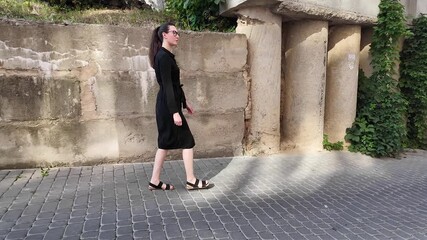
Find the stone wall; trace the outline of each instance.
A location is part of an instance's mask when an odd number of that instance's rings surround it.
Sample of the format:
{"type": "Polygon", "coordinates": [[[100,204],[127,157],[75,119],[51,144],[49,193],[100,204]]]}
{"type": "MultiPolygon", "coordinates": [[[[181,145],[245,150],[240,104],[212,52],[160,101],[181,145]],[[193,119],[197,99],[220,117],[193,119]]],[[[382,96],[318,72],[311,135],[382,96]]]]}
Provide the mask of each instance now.
{"type": "MultiPolygon", "coordinates": [[[[157,147],[157,134],[154,109],[158,88],[154,73],[148,62],[148,50],[151,28],[129,28],[99,25],[59,25],[1,21],[0,26],[0,168],[45,165],[70,165],[128,161],[152,161],[157,147]]],[[[175,51],[182,75],[182,81],[188,99],[194,106],[196,114],[187,118],[196,140],[195,157],[216,157],[242,154],[242,142],[244,135],[244,110],[248,103],[248,93],[245,77],[247,54],[247,41],[245,35],[187,32],[182,34],[179,47],[175,51]]],[[[180,151],[173,151],[171,157],[180,159],[180,151]]]]}

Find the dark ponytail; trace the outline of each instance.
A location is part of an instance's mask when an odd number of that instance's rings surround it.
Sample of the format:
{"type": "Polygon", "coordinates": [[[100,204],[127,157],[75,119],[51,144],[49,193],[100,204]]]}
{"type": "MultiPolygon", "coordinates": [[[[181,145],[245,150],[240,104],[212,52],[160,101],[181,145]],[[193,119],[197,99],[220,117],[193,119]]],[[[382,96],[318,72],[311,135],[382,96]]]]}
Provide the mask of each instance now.
{"type": "Polygon", "coordinates": [[[169,26],[176,26],[172,23],[168,22],[161,25],[153,30],[151,40],[149,51],[149,58],[150,64],[154,69],[155,67],[155,60],[154,60],[157,53],[160,49],[162,47],[163,37],[162,33],[165,32],[167,33],[169,30],[169,26]]]}

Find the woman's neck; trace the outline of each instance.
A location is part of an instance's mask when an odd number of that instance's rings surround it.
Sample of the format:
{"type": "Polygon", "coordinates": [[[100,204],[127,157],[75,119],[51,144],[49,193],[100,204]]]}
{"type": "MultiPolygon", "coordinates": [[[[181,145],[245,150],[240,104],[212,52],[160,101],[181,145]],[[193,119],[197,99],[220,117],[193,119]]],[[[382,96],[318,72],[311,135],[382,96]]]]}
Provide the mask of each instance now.
{"type": "Polygon", "coordinates": [[[162,47],[163,47],[169,51],[172,52],[172,47],[173,46],[169,45],[165,40],[162,45],[162,47]]]}

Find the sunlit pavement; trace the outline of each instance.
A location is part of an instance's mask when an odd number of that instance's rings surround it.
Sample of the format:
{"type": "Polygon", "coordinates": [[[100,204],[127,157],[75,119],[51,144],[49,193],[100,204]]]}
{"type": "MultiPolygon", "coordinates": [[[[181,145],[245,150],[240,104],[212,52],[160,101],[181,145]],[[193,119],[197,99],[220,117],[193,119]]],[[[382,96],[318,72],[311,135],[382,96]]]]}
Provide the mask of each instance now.
{"type": "Polygon", "coordinates": [[[152,170],[152,163],[102,165],[92,167],[52,168],[44,178],[40,169],[12,170],[0,170],[0,239],[301,239],[427,239],[427,151],[411,151],[399,159],[375,159],[359,154],[344,152],[326,152],[299,154],[285,154],[257,157],[220,158],[196,160],[195,169],[200,178],[210,178],[216,186],[208,190],[190,191],[185,190],[183,161],[167,161],[161,179],[176,186],[175,191],[148,191],[148,180],[152,170]]]}

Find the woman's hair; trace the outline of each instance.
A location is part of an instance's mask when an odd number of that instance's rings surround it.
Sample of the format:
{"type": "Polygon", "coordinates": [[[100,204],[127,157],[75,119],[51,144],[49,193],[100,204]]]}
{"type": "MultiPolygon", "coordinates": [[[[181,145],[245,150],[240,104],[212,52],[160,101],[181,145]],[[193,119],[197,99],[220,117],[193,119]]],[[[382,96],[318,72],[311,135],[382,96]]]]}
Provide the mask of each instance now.
{"type": "Polygon", "coordinates": [[[168,22],[161,25],[153,30],[152,35],[149,51],[149,56],[150,64],[153,68],[155,67],[155,63],[154,59],[157,53],[161,47],[162,45],[163,40],[163,36],[162,33],[166,32],[166,34],[169,30],[169,26],[175,26],[173,23],[169,22],[168,22]]]}

